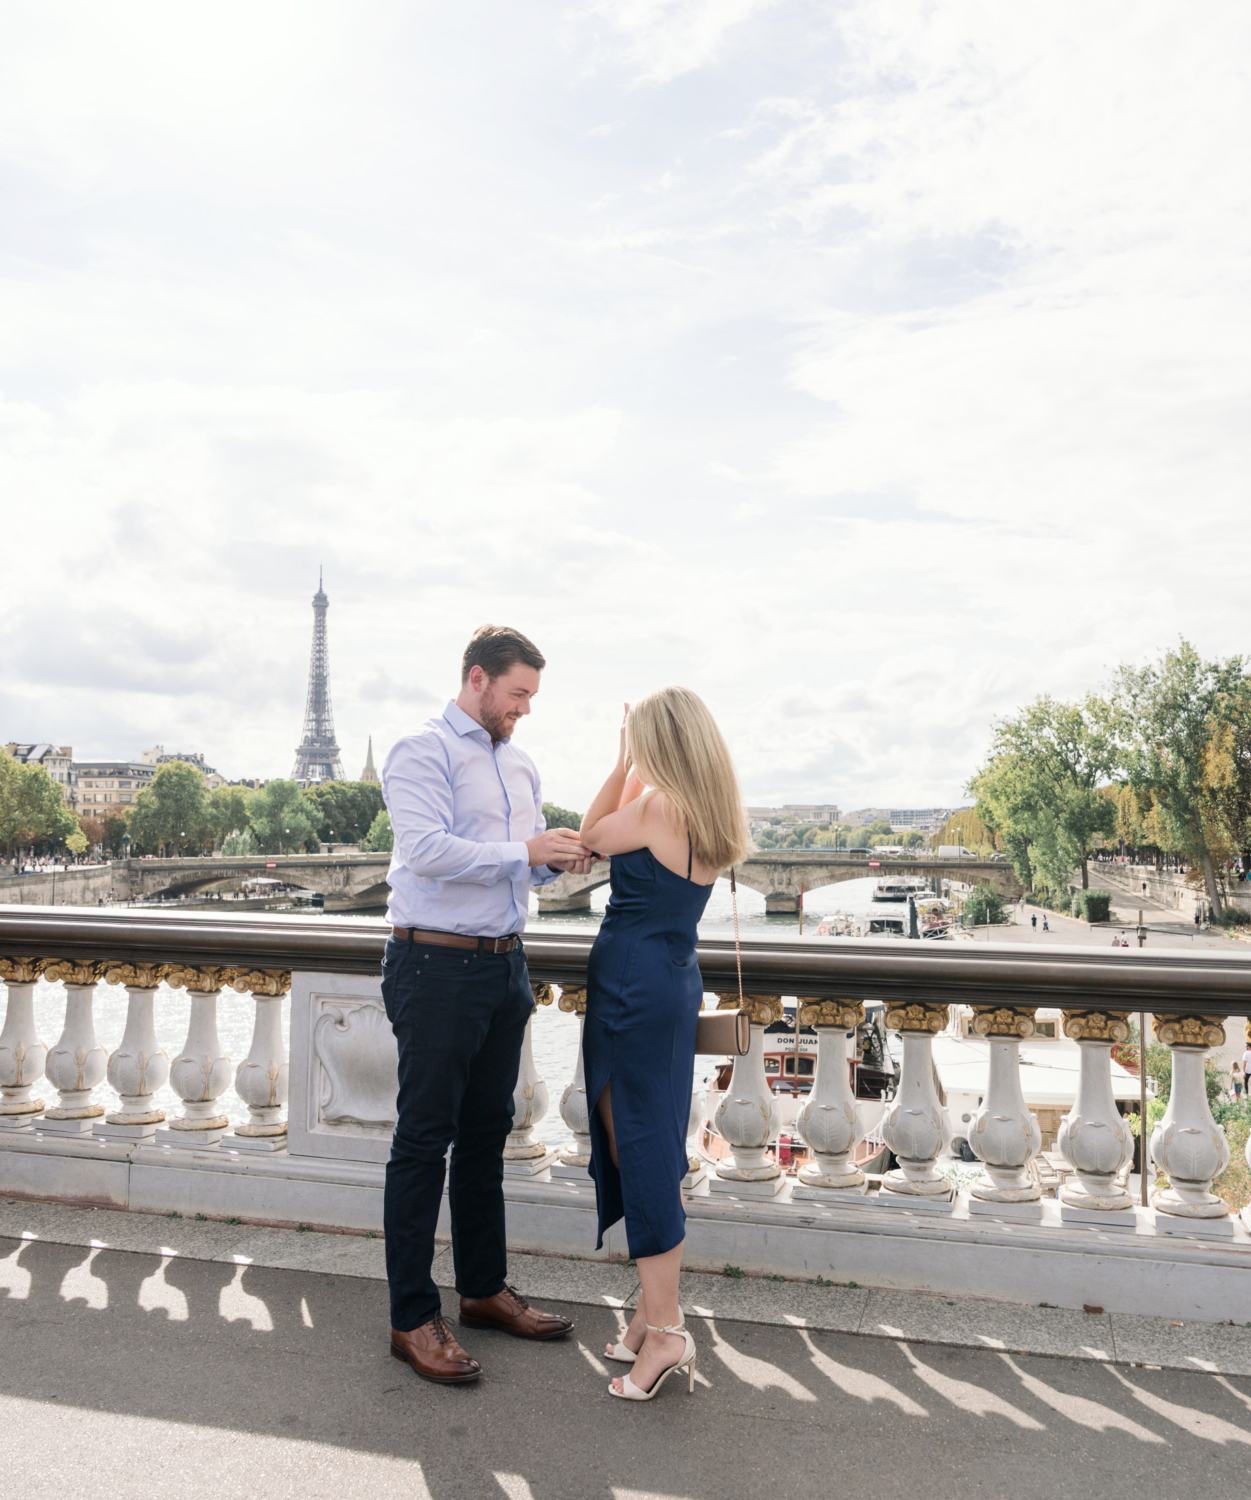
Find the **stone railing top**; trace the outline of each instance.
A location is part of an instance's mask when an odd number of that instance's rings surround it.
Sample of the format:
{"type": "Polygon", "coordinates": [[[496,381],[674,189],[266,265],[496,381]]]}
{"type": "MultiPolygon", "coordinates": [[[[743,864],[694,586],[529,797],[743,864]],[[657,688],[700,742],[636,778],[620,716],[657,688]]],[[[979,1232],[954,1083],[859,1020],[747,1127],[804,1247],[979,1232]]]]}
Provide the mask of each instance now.
{"type": "MultiPolygon", "coordinates": [[[[1070,946],[1024,947],[1008,944],[788,937],[742,943],[743,987],[753,993],[884,1000],[892,1004],[933,1003],[1251,1016],[1251,953],[1155,948],[1116,951],[1070,946]]],[[[0,912],[0,957],[197,965],[341,973],[377,973],[389,928],[383,921],[202,915],[131,910],[79,912],[12,908],[0,912]]],[[[525,943],[532,979],[583,987],[592,933],[528,932],[525,943]]],[[[698,957],[707,990],[736,990],[733,940],[710,938],[698,944],[698,957]]]]}

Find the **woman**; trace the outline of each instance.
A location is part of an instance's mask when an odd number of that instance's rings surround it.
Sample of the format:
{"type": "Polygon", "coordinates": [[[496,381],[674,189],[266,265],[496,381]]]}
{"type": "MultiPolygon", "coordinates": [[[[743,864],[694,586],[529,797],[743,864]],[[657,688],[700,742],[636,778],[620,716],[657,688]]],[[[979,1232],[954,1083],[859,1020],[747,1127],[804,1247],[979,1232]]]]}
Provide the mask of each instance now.
{"type": "Polygon", "coordinates": [[[583,1047],[592,1136],[591,1172],[597,1187],[600,1249],[605,1230],[624,1216],[630,1255],[637,1263],[641,1288],[636,1314],[621,1343],[607,1348],[606,1356],[632,1364],[632,1372],[610,1384],[611,1394],[634,1400],[651,1399],[672,1370],[684,1371],[692,1392],[695,1345],[683,1326],[677,1294],[685,1218],[679,1185],[688,1168],[685,1143],[693,1083],[696,1022],[703,1000],[703,983],[695,957],[696,927],[720,872],[742,859],[748,846],[745,816],[730,754],[712,716],[697,694],[671,686],[626,709],[617,763],[584,817],[580,834],[584,846],[612,857],[611,897],[588,963],[588,992],[583,1047]]]}

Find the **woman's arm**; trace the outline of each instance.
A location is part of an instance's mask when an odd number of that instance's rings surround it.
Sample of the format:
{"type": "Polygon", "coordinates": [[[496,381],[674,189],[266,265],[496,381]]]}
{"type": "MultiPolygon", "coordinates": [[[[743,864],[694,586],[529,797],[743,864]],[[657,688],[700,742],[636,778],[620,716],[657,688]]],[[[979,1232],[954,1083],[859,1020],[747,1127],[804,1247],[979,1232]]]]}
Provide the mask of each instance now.
{"type": "MultiPolygon", "coordinates": [[[[621,740],[616,751],[616,765],[612,768],[589,806],[583,814],[579,837],[586,849],[594,849],[596,853],[621,853],[625,850],[601,849],[591,842],[591,833],[610,813],[614,813],[624,802],[631,801],[642,792],[642,782],[636,792],[630,792],[630,781],[639,781],[625,753],[625,718],[621,717],[621,740]]],[[[624,714],[631,712],[628,702],[624,714]]],[[[630,844],[636,849],[638,844],[630,844]]]]}

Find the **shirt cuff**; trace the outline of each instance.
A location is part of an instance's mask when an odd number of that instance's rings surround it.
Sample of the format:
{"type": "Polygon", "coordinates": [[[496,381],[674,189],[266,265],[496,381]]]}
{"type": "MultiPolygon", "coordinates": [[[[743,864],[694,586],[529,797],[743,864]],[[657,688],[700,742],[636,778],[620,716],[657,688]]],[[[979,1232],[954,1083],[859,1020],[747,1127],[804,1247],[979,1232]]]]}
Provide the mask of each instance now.
{"type": "Polygon", "coordinates": [[[557,880],[564,872],[554,869],[547,865],[531,869],[529,879],[532,888],[544,886],[557,880]]]}
{"type": "Polygon", "coordinates": [[[503,843],[499,845],[502,871],[512,880],[523,878],[531,879],[533,875],[529,865],[529,853],[527,845],[524,841],[503,843]]]}

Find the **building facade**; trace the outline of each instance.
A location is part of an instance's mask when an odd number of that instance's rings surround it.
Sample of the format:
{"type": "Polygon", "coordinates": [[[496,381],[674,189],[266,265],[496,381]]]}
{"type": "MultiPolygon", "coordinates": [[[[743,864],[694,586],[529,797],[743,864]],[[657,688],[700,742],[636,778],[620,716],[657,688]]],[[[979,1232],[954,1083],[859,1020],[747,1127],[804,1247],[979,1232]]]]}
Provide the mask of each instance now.
{"type": "Polygon", "coordinates": [[[102,819],[132,805],[140,788],[150,783],[155,772],[155,765],[146,761],[124,762],[117,759],[74,763],[78,805],[76,810],[80,815],[102,819]]]}
{"type": "Polygon", "coordinates": [[[63,803],[73,811],[77,811],[72,746],[56,746],[47,742],[23,744],[11,742],[4,746],[5,753],[20,763],[40,765],[60,787],[63,803]]]}

